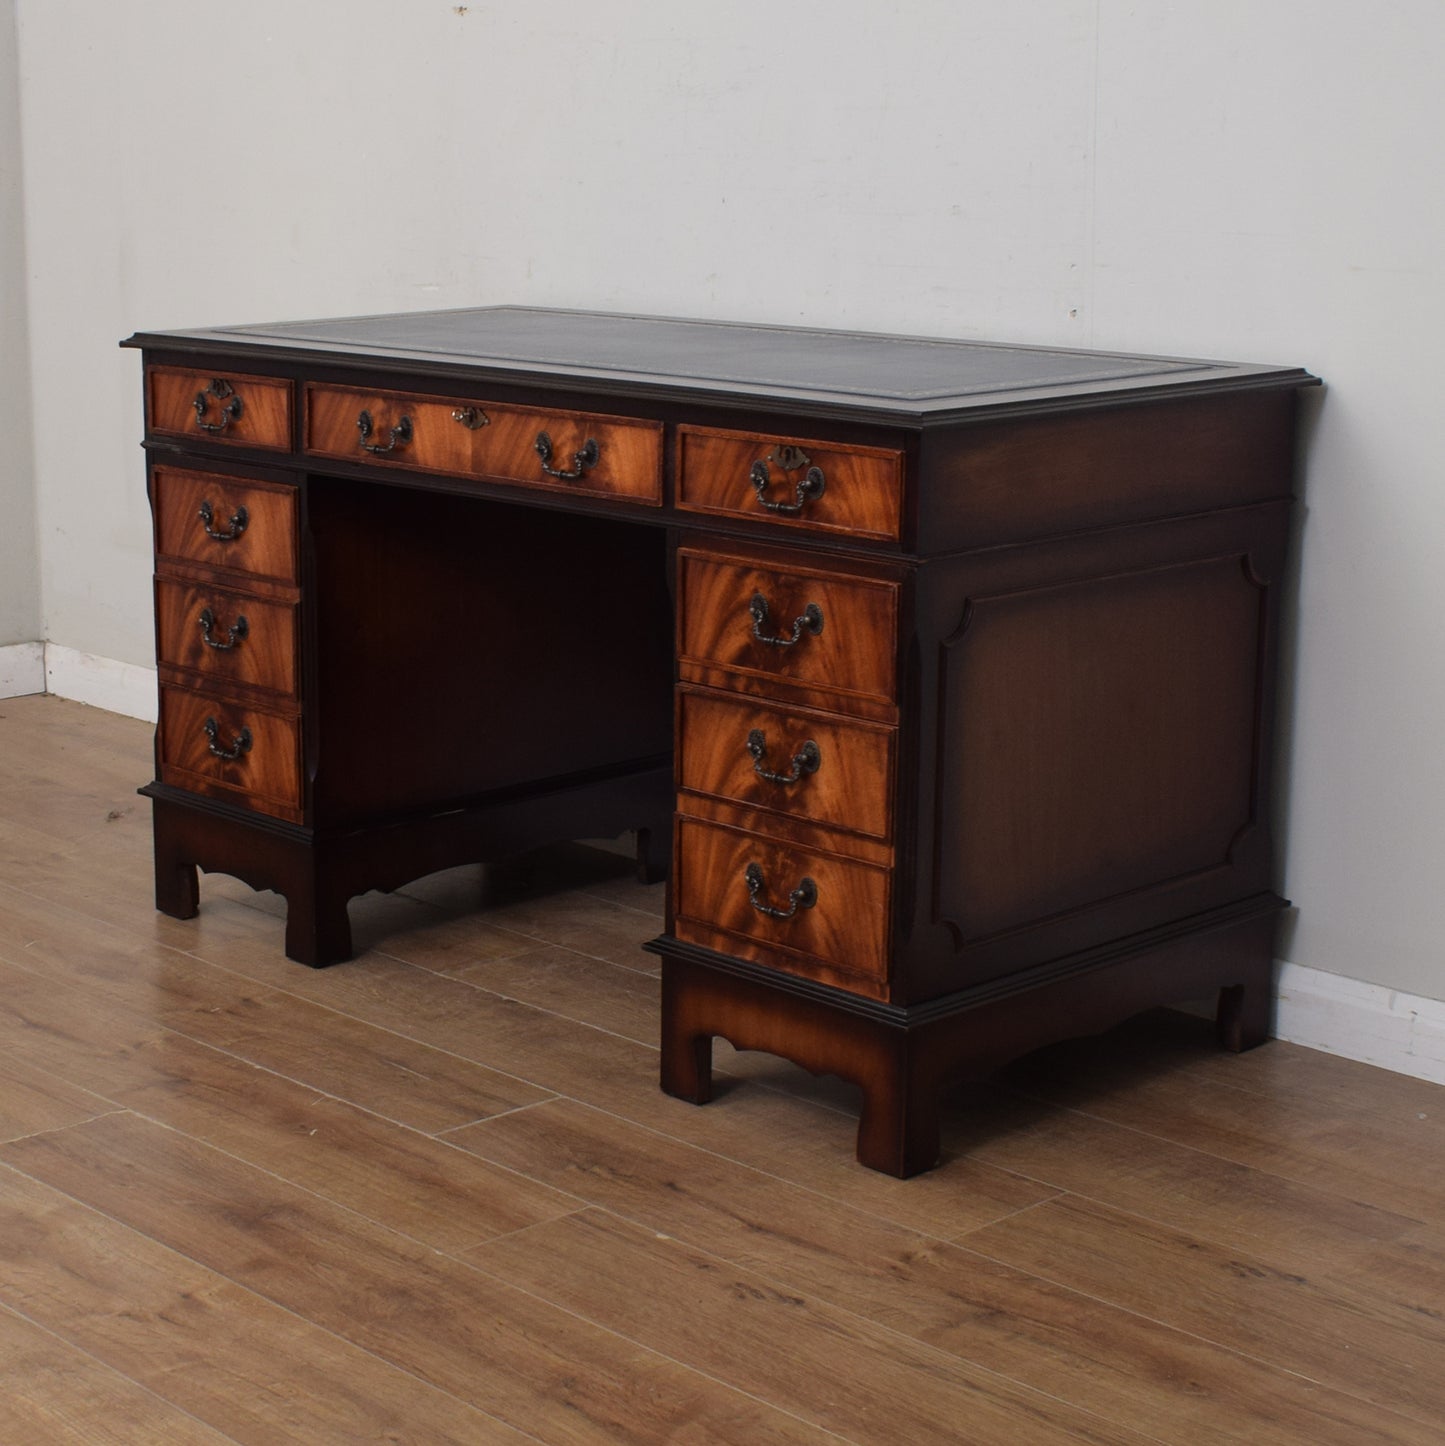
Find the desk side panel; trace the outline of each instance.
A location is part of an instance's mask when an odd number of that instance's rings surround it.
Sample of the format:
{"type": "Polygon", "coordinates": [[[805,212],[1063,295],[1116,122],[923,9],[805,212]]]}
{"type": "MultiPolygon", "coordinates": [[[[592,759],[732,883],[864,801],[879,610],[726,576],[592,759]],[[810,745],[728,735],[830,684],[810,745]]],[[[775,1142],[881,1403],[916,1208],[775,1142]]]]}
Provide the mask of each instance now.
{"type": "Polygon", "coordinates": [[[1287,502],[1147,527],[1115,530],[1029,548],[1003,549],[923,567],[919,587],[920,696],[907,737],[917,763],[905,809],[911,890],[898,900],[899,937],[893,999],[900,1004],[933,998],[1269,891],[1273,864],[1268,814],[1278,602],[1288,520],[1287,502]]]}

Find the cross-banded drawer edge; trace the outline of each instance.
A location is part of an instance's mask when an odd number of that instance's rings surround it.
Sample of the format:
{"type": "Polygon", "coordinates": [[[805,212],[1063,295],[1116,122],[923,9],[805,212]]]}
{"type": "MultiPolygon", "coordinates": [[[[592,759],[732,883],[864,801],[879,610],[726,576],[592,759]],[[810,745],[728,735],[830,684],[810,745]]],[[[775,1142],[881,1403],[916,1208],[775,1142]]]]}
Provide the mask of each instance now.
{"type": "Polygon", "coordinates": [[[903,449],[844,444],[682,424],[678,429],[678,476],[677,501],[678,509],[857,538],[896,541],[901,536],[904,472],[903,449]]]}
{"type": "Polygon", "coordinates": [[[240,478],[225,473],[154,461],[151,468],[156,557],[293,584],[299,581],[298,494],[295,485],[240,478]]]}
{"type": "Polygon", "coordinates": [[[162,684],[160,691],[159,754],[161,781],[194,791],[224,798],[255,810],[293,821],[301,821],[303,804],[301,753],[301,721],[299,716],[234,702],[208,692],[162,684]]]}
{"type": "Polygon", "coordinates": [[[674,890],[676,936],[715,948],[717,936],[727,936],[726,953],[880,998],[888,977],[892,871],[853,859],[777,842],[764,835],[680,816],[676,824],[674,890]]]}
{"type": "Polygon", "coordinates": [[[273,451],[290,451],[292,443],[293,384],[285,379],[232,372],[217,368],[189,368],[152,364],[145,371],[146,422],[149,432],[198,442],[215,443],[273,451]]]}
{"type": "Polygon", "coordinates": [[[367,465],[382,465],[438,475],[507,483],[549,491],[656,506],[662,503],[663,424],[651,420],[317,383],[306,385],[302,447],[308,454],[367,465]]]}

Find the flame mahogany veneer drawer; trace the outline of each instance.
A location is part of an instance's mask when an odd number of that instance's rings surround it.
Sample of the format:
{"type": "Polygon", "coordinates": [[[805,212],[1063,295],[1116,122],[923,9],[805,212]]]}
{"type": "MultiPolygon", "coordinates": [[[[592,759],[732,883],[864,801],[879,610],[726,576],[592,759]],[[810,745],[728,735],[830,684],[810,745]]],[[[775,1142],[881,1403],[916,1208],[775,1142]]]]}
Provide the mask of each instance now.
{"type": "Polygon", "coordinates": [[[800,557],[798,565],[774,566],[739,557],[718,556],[699,549],[678,549],[680,661],[722,671],[756,687],[782,682],[889,705],[896,702],[898,583],[820,570],[800,557]]]}
{"type": "Polygon", "coordinates": [[[291,697],[297,694],[297,604],[229,592],[206,583],[158,577],[155,587],[159,661],[199,673],[217,681],[248,685],[291,697]]]}
{"type": "Polygon", "coordinates": [[[887,869],[825,853],[783,845],[764,836],[681,817],[677,822],[675,895],[677,937],[709,947],[719,946],[718,934],[726,935],[726,947],[737,956],[804,976],[823,979],[877,997],[887,979],[890,877],[887,869]]]}
{"type": "Polygon", "coordinates": [[[504,481],[531,487],[661,506],[663,425],[654,422],[352,388],[311,385],[306,388],[305,449],[308,453],[352,462],[379,463],[440,475],[504,481]]]}
{"type": "Polygon", "coordinates": [[[295,487],[154,465],[152,471],[157,556],[233,569],[260,577],[292,582],[298,579],[297,500],[295,487]]]}
{"type": "Polygon", "coordinates": [[[162,782],[223,798],[292,821],[300,821],[302,802],[299,718],[222,701],[203,693],[163,686],[161,690],[159,733],[162,782]]]}
{"type": "Polygon", "coordinates": [[[895,730],[810,711],[769,707],[757,700],[684,688],[678,693],[677,772],[679,788],[884,840],[891,836],[891,799],[895,730]]]}
{"type": "Polygon", "coordinates": [[[783,523],[792,527],[884,540],[898,540],[901,528],[903,457],[901,450],[840,445],[804,440],[784,440],[761,434],[682,426],[678,434],[679,458],[678,506],[684,510],[783,523]]]}
{"type": "Polygon", "coordinates": [[[151,433],[272,450],[289,451],[291,447],[292,419],[292,383],[279,379],[156,366],[146,369],[147,426],[151,433]]]}

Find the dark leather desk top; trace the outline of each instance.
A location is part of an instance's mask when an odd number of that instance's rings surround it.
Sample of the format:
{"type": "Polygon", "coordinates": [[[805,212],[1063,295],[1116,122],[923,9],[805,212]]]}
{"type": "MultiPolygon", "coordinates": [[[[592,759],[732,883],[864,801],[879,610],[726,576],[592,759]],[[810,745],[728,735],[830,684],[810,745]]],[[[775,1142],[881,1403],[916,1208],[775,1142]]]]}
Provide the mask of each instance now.
{"type": "Polygon", "coordinates": [[[255,364],[317,360],[354,366],[383,362],[423,373],[484,376],[561,386],[587,384],[618,395],[756,397],[822,410],[914,421],[982,411],[1052,409],[1113,393],[1134,396],[1310,384],[1302,369],[914,337],[502,306],[476,309],[395,314],[135,335],[125,344],[176,353],[218,352],[255,358],[255,364]]]}

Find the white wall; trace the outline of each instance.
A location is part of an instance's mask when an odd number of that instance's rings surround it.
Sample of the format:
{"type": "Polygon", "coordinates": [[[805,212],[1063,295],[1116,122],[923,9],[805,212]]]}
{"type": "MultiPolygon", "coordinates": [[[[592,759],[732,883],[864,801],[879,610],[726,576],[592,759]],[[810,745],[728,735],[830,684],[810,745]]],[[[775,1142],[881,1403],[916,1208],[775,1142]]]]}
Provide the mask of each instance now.
{"type": "Polygon", "coordinates": [[[30,443],[30,405],[23,218],[23,197],[14,0],[0,0],[0,679],[15,678],[20,692],[13,645],[35,643],[41,636],[36,495],[30,443]]]}
{"type": "Polygon", "coordinates": [[[1445,751],[1437,741],[1445,708],[1445,497],[1434,344],[1442,332],[1441,86],[1445,9],[1437,0],[1208,0],[835,0],[831,5],[764,0],[255,0],[220,12],[177,0],[18,0],[45,633],[57,645],[137,664],[151,662],[148,535],[140,459],[138,358],[114,347],[130,330],[510,300],[1138,349],[1308,365],[1330,383],[1309,433],[1297,649],[1290,690],[1287,889],[1301,909],[1288,953],[1299,964],[1445,1000],[1445,751]]]}

